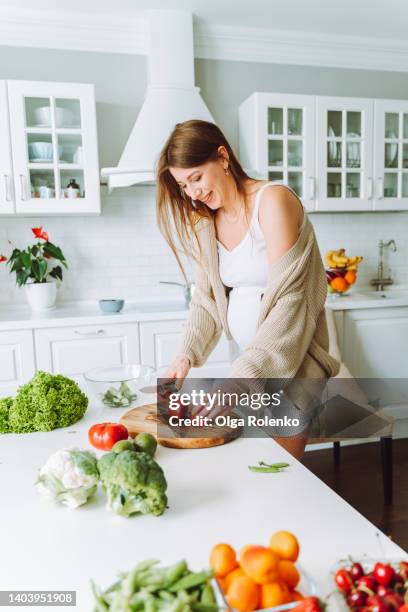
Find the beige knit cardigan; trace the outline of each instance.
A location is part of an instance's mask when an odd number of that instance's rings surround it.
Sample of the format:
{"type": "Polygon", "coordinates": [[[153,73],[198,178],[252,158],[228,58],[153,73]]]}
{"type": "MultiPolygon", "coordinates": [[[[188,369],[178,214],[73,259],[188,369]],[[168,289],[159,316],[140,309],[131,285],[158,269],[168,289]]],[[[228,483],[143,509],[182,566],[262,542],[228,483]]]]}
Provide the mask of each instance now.
{"type": "MultiPolygon", "coordinates": [[[[233,362],[230,376],[236,378],[326,378],[337,375],[339,367],[338,361],[328,354],[329,339],[325,314],[325,303],[327,292],[327,284],[322,261],[312,225],[307,217],[296,243],[278,260],[269,267],[267,285],[261,301],[256,334],[244,353],[233,362]]],[[[227,338],[232,339],[227,323],[228,291],[220,279],[215,225],[212,219],[201,219],[196,226],[202,253],[196,276],[196,287],[191,303],[179,352],[187,355],[193,367],[202,366],[224,332],[227,338]]]]}

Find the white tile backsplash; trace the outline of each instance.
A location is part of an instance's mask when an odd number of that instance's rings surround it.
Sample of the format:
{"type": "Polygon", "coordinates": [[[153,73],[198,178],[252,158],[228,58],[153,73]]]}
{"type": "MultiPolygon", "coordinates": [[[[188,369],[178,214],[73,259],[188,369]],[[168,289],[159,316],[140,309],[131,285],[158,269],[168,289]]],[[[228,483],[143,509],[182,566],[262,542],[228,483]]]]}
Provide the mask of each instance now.
{"type": "MultiPolygon", "coordinates": [[[[31,242],[31,227],[42,224],[49,234],[50,240],[61,247],[70,267],[64,274],[64,280],[59,290],[59,301],[97,299],[109,297],[142,298],[148,295],[152,297],[183,295],[181,288],[159,285],[160,280],[183,281],[172,253],[157,229],[153,187],[136,187],[129,189],[116,191],[111,196],[103,192],[101,217],[27,218],[0,218],[0,253],[10,254],[8,240],[23,248],[31,242]]],[[[398,252],[386,254],[384,272],[388,274],[388,266],[396,284],[408,285],[408,242],[407,237],[408,213],[355,213],[313,214],[310,218],[314,226],[322,254],[331,249],[344,247],[349,255],[363,255],[364,260],[359,269],[358,285],[367,285],[377,272],[378,243],[380,239],[387,240],[393,238],[397,244],[398,252]]],[[[20,303],[25,301],[24,291],[15,287],[14,275],[10,275],[4,263],[0,267],[0,304],[20,303]]],[[[189,274],[194,275],[190,265],[189,274]]]]}

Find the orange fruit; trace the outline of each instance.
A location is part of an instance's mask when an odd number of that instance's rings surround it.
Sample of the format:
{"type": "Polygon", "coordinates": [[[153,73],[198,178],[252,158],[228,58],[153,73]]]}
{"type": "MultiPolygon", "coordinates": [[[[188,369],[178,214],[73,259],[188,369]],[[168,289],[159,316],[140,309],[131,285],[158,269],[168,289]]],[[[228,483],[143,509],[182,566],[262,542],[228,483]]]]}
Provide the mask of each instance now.
{"type": "Polygon", "coordinates": [[[345,275],[344,278],[350,285],[354,284],[356,281],[357,274],[356,273],[354,270],[348,270],[345,275]]]}
{"type": "Polygon", "coordinates": [[[279,559],[278,555],[269,548],[261,546],[253,546],[246,549],[242,555],[240,560],[240,564],[246,575],[248,576],[258,584],[265,584],[277,580],[279,576],[278,567],[279,559]]]}
{"type": "Polygon", "coordinates": [[[347,290],[349,286],[348,282],[342,277],[335,277],[331,282],[330,284],[332,288],[339,292],[343,292],[347,290]]]}
{"type": "Polygon", "coordinates": [[[243,546],[240,552],[239,558],[242,559],[243,554],[248,550],[252,548],[254,548],[258,547],[258,545],[252,544],[248,544],[244,546],[243,546]]]}
{"type": "Polygon", "coordinates": [[[232,582],[227,592],[226,599],[229,605],[230,606],[242,612],[249,612],[258,608],[260,601],[260,587],[249,577],[244,575],[238,577],[234,580],[232,582]]]}
{"type": "Polygon", "coordinates": [[[210,566],[213,570],[216,576],[221,578],[225,576],[237,567],[236,553],[232,547],[229,544],[221,543],[213,547],[210,553],[210,566]]]}
{"type": "Polygon", "coordinates": [[[227,592],[232,582],[237,578],[246,575],[241,567],[238,567],[233,570],[227,574],[223,580],[223,592],[227,592]]]}
{"type": "Polygon", "coordinates": [[[288,588],[286,584],[280,581],[276,581],[271,583],[262,585],[261,590],[261,609],[271,608],[287,603],[291,601],[291,595],[288,588]]]}
{"type": "Polygon", "coordinates": [[[290,589],[294,589],[297,585],[299,583],[300,577],[299,573],[293,562],[285,559],[280,561],[278,566],[279,572],[280,577],[290,589]]]}
{"type": "Polygon", "coordinates": [[[295,562],[297,560],[299,553],[299,544],[297,539],[295,535],[290,532],[281,530],[272,535],[269,545],[273,552],[277,554],[280,558],[295,562]]]}
{"type": "Polygon", "coordinates": [[[290,593],[292,601],[293,602],[298,601],[302,601],[305,599],[304,597],[299,591],[295,590],[290,593]]]}

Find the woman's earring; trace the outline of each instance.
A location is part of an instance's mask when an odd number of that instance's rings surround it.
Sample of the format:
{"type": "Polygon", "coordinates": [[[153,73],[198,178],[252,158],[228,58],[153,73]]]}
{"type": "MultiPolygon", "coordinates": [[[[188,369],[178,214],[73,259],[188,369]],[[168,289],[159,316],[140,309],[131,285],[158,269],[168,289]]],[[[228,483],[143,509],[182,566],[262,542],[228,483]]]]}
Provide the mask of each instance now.
{"type": "Polygon", "coordinates": [[[226,176],[229,176],[230,173],[229,172],[228,165],[224,170],[226,176]]]}

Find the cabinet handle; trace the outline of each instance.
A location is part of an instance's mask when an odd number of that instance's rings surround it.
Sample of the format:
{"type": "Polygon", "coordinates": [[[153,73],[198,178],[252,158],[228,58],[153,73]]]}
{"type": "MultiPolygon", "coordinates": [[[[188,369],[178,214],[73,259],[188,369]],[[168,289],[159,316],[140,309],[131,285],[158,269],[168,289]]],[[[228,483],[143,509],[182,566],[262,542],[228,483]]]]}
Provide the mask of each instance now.
{"type": "Polygon", "coordinates": [[[378,199],[382,199],[383,197],[383,178],[378,178],[377,185],[377,197],[378,199]]]}
{"type": "Polygon", "coordinates": [[[5,199],[8,203],[9,202],[12,200],[11,194],[10,177],[8,174],[4,174],[3,176],[4,180],[5,190],[5,199]]]}
{"type": "Polygon", "coordinates": [[[26,187],[27,183],[26,184],[26,179],[25,175],[21,174],[19,175],[20,183],[20,199],[23,201],[27,200],[27,191],[26,187]]]}
{"type": "Polygon", "coordinates": [[[315,188],[316,184],[315,181],[315,177],[310,177],[309,182],[309,188],[310,192],[309,199],[313,200],[314,198],[315,200],[315,188]]]}
{"type": "Polygon", "coordinates": [[[75,334],[83,336],[93,336],[100,335],[105,333],[105,330],[101,329],[98,329],[100,330],[85,332],[77,330],[74,331],[75,334]]]}
{"type": "Polygon", "coordinates": [[[372,199],[373,197],[373,180],[372,178],[368,178],[368,199],[372,199]]]}

